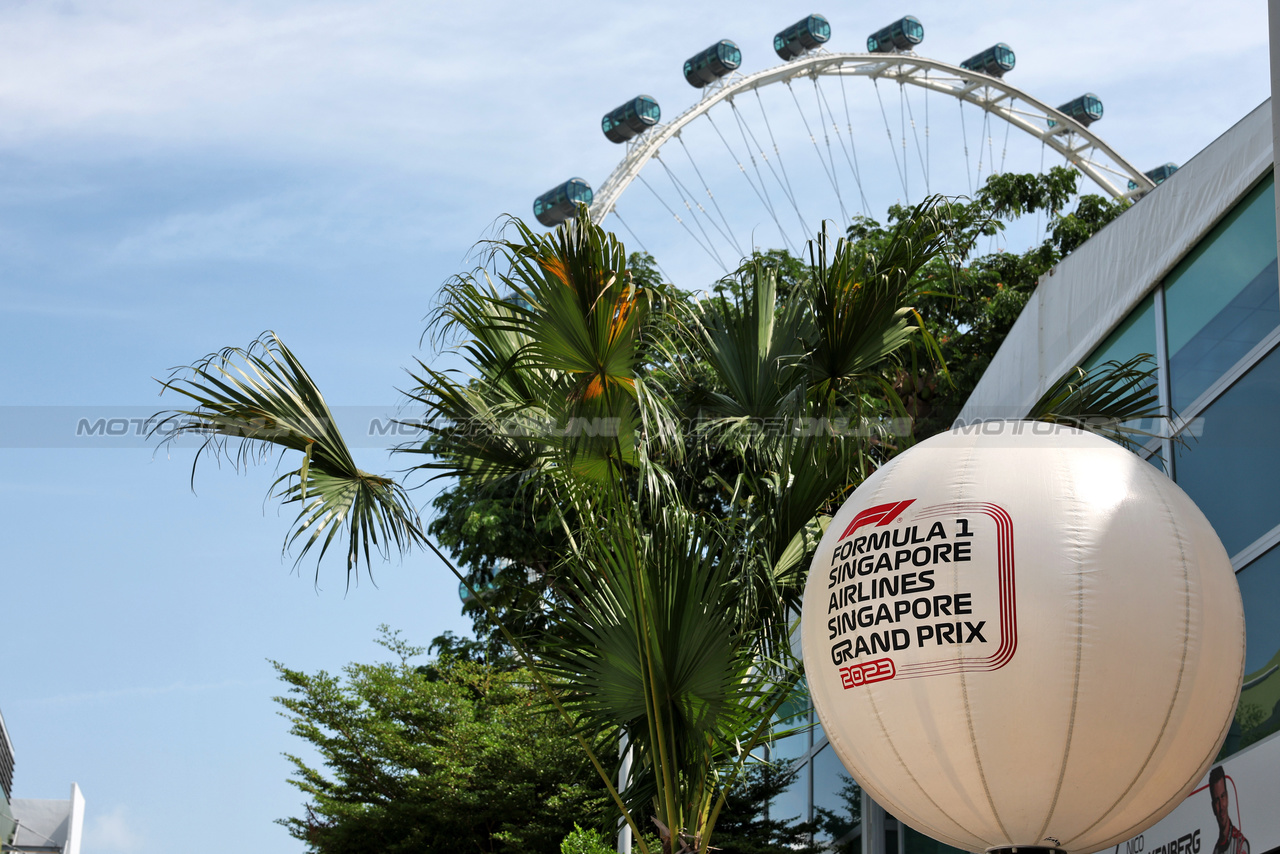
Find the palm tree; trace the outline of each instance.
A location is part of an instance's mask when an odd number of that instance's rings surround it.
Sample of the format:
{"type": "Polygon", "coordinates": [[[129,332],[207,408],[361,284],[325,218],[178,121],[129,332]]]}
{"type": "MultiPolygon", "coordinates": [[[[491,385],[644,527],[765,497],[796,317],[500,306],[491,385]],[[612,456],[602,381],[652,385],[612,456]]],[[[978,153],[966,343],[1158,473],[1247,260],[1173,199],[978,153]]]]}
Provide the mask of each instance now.
{"type": "MultiPolygon", "coordinates": [[[[445,372],[419,362],[410,396],[424,407],[423,441],[402,451],[429,455],[415,470],[510,489],[559,527],[563,549],[547,583],[548,623],[543,631],[518,637],[486,606],[578,737],[647,854],[641,827],[656,826],[664,853],[707,850],[725,796],[757,749],[776,735],[778,711],[800,678],[790,645],[809,555],[833,510],[869,472],[899,450],[907,434],[892,427],[905,413],[890,378],[907,360],[936,357],[936,347],[912,308],[917,271],[948,248],[947,204],[932,198],[902,220],[879,250],[822,235],[811,247],[810,277],[779,305],[776,273],[767,265],[748,264],[732,282],[734,296],[692,300],[667,287],[644,287],[628,271],[624,247],[585,215],[543,236],[513,221],[514,238],[491,243],[490,267],[448,283],[436,320],[439,335],[456,337],[469,372],[445,372]],[[612,764],[592,750],[600,734],[624,734],[637,752],[638,770],[624,793],[612,785],[612,764]]],[[[275,481],[277,497],[299,509],[286,542],[300,544],[299,559],[319,543],[321,556],[340,532],[345,532],[348,574],[375,551],[402,551],[424,544],[469,583],[428,538],[401,484],[357,469],[316,385],[284,344],[269,334],[247,349],[226,349],[176,373],[165,386],[193,400],[169,435],[200,431],[209,450],[242,464],[276,447],[302,452],[301,466],[275,481]]],[[[1085,382],[1055,397],[1056,409],[1079,415],[1081,389],[1102,401],[1101,386],[1085,382]]],[[[1143,399],[1121,394],[1130,415],[1143,399]]]]}

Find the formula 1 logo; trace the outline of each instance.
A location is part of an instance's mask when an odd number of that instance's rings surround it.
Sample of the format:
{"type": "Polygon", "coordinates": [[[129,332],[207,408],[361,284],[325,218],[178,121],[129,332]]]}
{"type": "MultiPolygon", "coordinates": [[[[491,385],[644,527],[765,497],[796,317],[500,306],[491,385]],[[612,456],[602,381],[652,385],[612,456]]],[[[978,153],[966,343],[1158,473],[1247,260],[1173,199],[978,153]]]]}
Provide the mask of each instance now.
{"type": "Polygon", "coordinates": [[[847,689],[881,681],[892,679],[897,674],[892,660],[888,658],[882,658],[841,668],[839,672],[843,688],[847,689]]]}
{"type": "Polygon", "coordinates": [[[869,508],[858,513],[838,539],[843,540],[852,534],[860,527],[874,523],[878,527],[885,527],[892,523],[916,499],[911,499],[903,501],[889,503],[869,508]]]}

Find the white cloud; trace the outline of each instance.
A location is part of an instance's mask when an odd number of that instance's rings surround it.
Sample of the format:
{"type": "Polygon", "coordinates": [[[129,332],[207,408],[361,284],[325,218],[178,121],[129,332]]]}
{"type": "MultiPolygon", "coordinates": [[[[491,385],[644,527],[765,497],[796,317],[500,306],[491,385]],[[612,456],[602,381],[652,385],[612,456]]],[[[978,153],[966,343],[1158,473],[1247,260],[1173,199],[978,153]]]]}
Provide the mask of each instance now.
{"type": "Polygon", "coordinates": [[[91,804],[87,809],[86,823],[83,848],[88,851],[101,852],[119,851],[124,852],[136,851],[141,845],[143,837],[133,824],[125,806],[117,806],[106,812],[95,812],[91,804]]]}

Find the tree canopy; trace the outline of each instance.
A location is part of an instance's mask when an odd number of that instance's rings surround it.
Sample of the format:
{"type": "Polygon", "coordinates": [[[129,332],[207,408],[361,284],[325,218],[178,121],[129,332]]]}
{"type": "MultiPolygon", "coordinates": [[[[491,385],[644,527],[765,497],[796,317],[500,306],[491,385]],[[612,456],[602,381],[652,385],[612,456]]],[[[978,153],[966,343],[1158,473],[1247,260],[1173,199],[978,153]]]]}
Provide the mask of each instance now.
{"type": "Polygon", "coordinates": [[[347,665],[341,675],[300,672],[277,662],[273,664],[289,692],[277,698],[294,734],[319,752],[320,766],[288,753],[295,770],[290,782],[308,797],[304,815],[279,822],[316,854],[356,854],[373,850],[387,852],[462,851],[554,854],[574,825],[604,826],[606,796],[602,784],[564,722],[550,709],[523,669],[445,654],[429,665],[414,663],[425,651],[384,628],[380,643],[395,657],[391,662],[347,665]]]}

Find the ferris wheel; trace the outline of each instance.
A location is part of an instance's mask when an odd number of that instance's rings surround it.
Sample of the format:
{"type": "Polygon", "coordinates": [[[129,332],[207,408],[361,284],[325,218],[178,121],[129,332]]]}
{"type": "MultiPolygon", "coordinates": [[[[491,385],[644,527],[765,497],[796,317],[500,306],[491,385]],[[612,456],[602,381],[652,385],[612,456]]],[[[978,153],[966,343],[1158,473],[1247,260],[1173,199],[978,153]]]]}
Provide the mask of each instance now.
{"type": "Polygon", "coordinates": [[[881,219],[890,202],[908,204],[934,192],[971,196],[991,174],[1008,171],[1042,172],[1055,162],[1071,165],[1094,185],[1081,190],[1136,200],[1178,169],[1171,163],[1143,173],[1090,129],[1103,115],[1103,102],[1093,93],[1080,94],[1055,107],[1004,79],[1017,63],[1013,49],[1001,42],[955,64],[918,55],[925,27],[908,15],[869,35],[864,53],[828,52],[831,26],[825,17],[813,13],[776,34],[772,45],[782,64],[751,74],[741,74],[742,52],[732,40],[720,40],[686,60],[682,76],[702,94],[694,104],[664,124],[657,99],[638,94],[604,115],[600,126],[607,140],[625,146],[624,156],[596,191],[583,178],[570,178],[534,200],[535,218],[550,228],[571,217],[578,204],[587,204],[596,223],[614,216],[641,248],[667,241],[659,234],[680,234],[725,273],[761,243],[797,251],[825,219],[847,224],[857,215],[881,219]]]}

